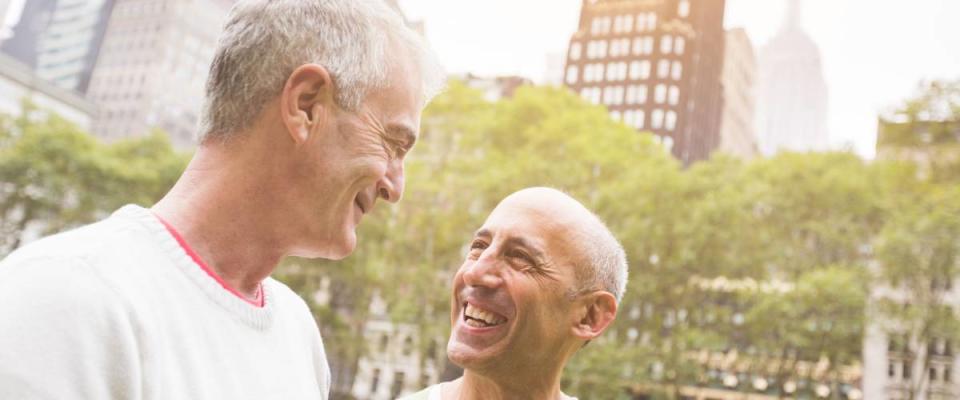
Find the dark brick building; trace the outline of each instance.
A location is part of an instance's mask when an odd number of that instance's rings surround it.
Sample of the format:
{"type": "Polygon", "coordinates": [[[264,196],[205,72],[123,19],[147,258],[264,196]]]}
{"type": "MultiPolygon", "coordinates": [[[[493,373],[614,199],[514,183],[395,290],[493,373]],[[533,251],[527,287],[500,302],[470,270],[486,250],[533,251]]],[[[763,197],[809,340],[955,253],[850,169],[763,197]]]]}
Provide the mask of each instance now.
{"type": "Polygon", "coordinates": [[[719,146],[723,96],[721,82],[724,48],[724,34],[723,23],[725,0],[584,0],[578,30],[570,40],[564,75],[565,84],[589,101],[606,106],[613,117],[641,131],[652,131],[684,165],[705,159],[719,146]]]}

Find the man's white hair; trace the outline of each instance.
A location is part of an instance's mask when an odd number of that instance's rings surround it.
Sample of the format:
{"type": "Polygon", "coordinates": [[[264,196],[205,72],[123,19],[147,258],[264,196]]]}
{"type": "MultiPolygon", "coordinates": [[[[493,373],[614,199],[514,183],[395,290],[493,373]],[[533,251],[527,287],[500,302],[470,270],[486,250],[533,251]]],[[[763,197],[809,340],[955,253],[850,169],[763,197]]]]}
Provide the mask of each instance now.
{"type": "Polygon", "coordinates": [[[198,132],[201,143],[213,137],[222,138],[250,127],[262,111],[263,105],[281,92],[290,74],[299,66],[309,63],[321,65],[331,73],[335,88],[335,101],[346,110],[356,110],[370,91],[387,87],[389,67],[397,63],[396,57],[408,57],[419,71],[421,98],[424,105],[442,88],[445,78],[436,58],[421,36],[406,26],[402,17],[382,0],[241,0],[234,5],[221,34],[206,86],[206,96],[198,132]]]}
{"type": "Polygon", "coordinates": [[[613,294],[619,304],[625,292],[628,278],[628,264],[626,254],[622,246],[602,220],[593,213],[587,210],[592,220],[581,227],[581,234],[586,240],[583,246],[587,265],[577,267],[580,290],[591,290],[600,288],[613,294]]]}

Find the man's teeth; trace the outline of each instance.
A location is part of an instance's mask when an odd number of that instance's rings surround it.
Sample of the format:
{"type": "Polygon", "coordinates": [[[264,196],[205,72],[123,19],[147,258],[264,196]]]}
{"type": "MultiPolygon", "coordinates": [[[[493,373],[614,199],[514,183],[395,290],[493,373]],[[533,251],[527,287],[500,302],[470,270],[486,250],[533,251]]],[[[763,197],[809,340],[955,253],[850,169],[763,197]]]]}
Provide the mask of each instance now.
{"type": "Polygon", "coordinates": [[[475,307],[467,302],[464,311],[464,315],[469,318],[465,320],[467,324],[474,327],[481,327],[501,324],[501,323],[505,322],[505,319],[497,315],[482,309],[475,307]]]}

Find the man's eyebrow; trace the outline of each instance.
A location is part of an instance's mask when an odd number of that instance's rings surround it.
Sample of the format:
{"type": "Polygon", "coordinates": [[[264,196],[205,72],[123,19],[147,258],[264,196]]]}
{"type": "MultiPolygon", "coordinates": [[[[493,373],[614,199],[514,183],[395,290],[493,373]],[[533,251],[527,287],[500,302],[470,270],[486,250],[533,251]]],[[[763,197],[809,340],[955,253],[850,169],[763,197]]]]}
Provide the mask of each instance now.
{"type": "Polygon", "coordinates": [[[417,136],[414,129],[406,124],[390,124],[388,127],[388,131],[390,135],[395,137],[402,142],[402,146],[407,149],[412,148],[416,142],[417,136]]]}
{"type": "MultiPolygon", "coordinates": [[[[533,245],[533,243],[523,237],[515,236],[507,238],[503,243],[508,246],[522,247],[531,253],[531,256],[537,259],[542,259],[545,253],[537,247],[533,245]]],[[[475,232],[475,237],[485,238],[488,239],[492,237],[492,233],[486,228],[482,228],[475,232]]]]}
{"type": "Polygon", "coordinates": [[[536,259],[543,259],[544,253],[539,248],[535,246],[528,240],[522,237],[517,236],[513,236],[508,238],[504,241],[505,245],[519,247],[525,249],[531,253],[530,255],[536,259]]]}

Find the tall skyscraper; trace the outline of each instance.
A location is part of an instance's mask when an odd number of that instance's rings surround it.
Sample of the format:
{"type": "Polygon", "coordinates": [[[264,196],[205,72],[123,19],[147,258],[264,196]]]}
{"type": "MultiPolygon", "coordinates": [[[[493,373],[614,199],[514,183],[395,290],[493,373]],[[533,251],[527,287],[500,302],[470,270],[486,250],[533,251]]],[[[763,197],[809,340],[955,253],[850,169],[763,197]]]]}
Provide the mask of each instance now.
{"type": "Polygon", "coordinates": [[[179,148],[194,147],[194,136],[209,68],[224,20],[233,2],[229,0],[116,0],[109,22],[87,96],[100,106],[100,113],[94,126],[94,133],[108,140],[147,134],[152,128],[160,128],[169,134],[174,145],[179,148]]]}
{"type": "Polygon", "coordinates": [[[801,28],[801,0],[789,0],[785,21],[781,30],[762,50],[760,56],[760,86],[758,130],[761,150],[764,155],[771,155],[780,150],[801,151],[825,150],[828,146],[827,117],[828,94],[822,70],[819,48],[801,28]]]}
{"type": "Polygon", "coordinates": [[[736,28],[726,32],[725,52],[722,79],[724,97],[719,150],[739,157],[750,158],[757,156],[759,151],[754,129],[755,121],[757,63],[753,47],[744,29],[736,28]]]}
{"type": "Polygon", "coordinates": [[[50,22],[57,0],[35,0],[24,3],[16,24],[13,28],[12,36],[3,42],[0,46],[0,51],[31,69],[36,69],[38,43],[41,36],[46,30],[50,22]]]}
{"type": "Polygon", "coordinates": [[[720,145],[720,125],[722,102],[721,74],[724,42],[723,20],[725,0],[583,0],[578,32],[570,39],[564,76],[565,85],[593,103],[605,105],[613,117],[641,131],[652,131],[685,165],[705,158],[720,145]]]}
{"type": "Polygon", "coordinates": [[[19,22],[14,31],[14,36],[3,44],[3,51],[35,70],[38,76],[60,87],[85,94],[106,28],[106,22],[113,4],[113,0],[38,0],[26,2],[19,22]]]}

